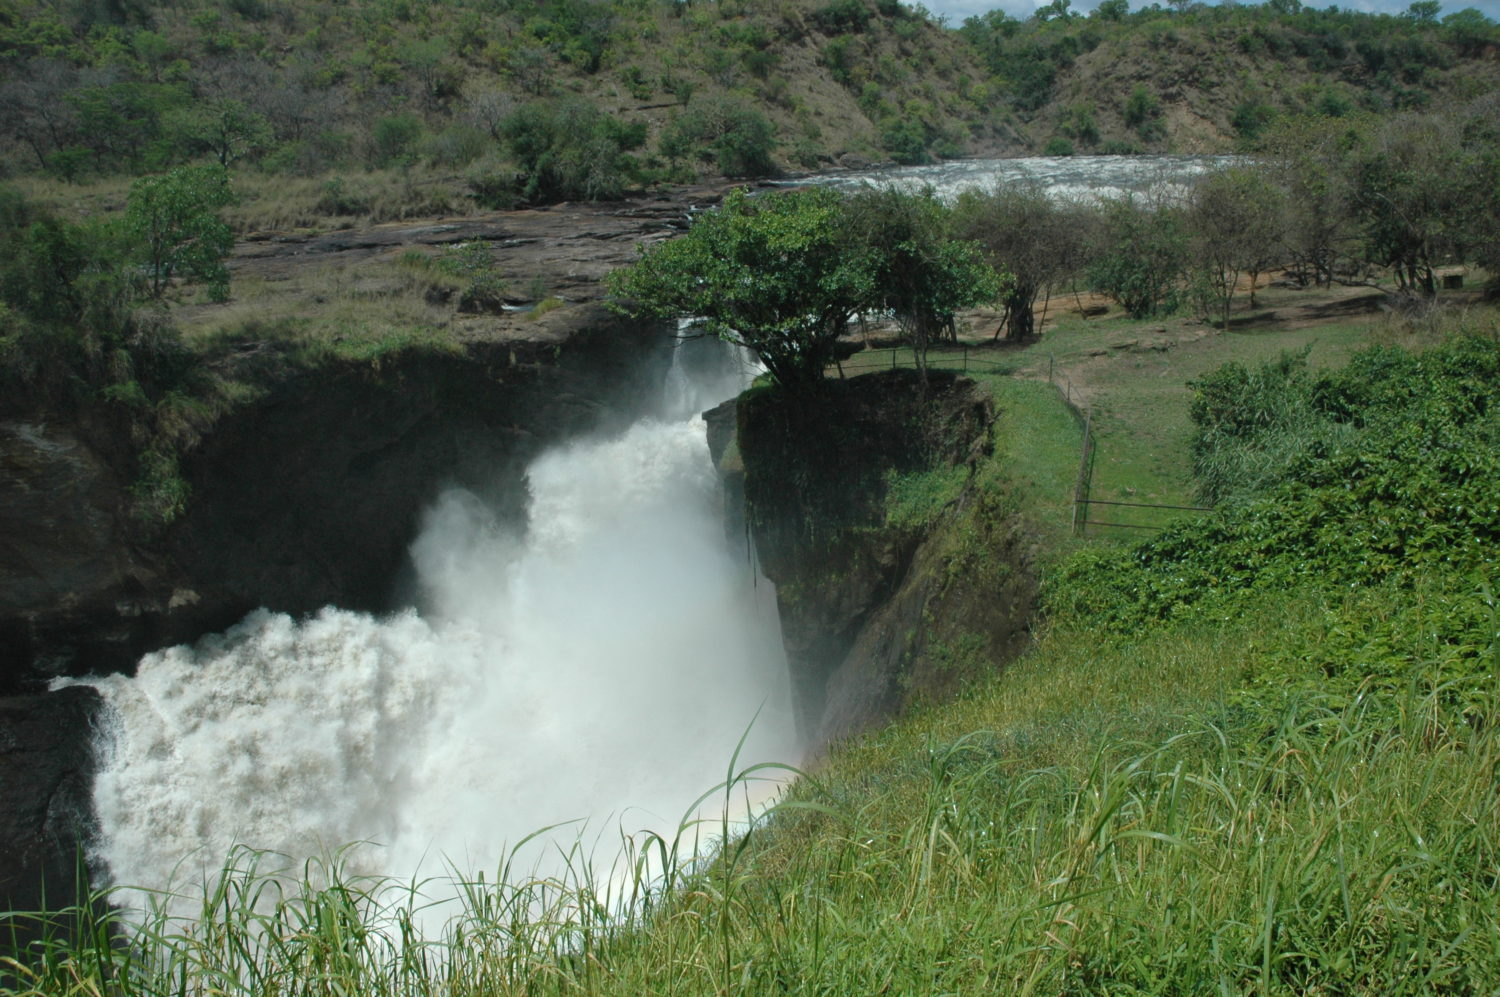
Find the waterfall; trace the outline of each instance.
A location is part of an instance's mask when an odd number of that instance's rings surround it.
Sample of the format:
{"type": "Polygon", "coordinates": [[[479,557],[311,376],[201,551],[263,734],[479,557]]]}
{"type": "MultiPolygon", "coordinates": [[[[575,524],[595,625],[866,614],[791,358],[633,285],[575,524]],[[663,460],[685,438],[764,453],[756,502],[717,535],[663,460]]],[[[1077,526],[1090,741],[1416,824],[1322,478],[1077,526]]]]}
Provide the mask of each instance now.
{"type": "Polygon", "coordinates": [[[410,881],[450,869],[492,875],[511,846],[539,828],[574,821],[550,835],[570,843],[585,827],[605,840],[614,830],[672,832],[693,799],[722,779],[740,736],[751,729],[740,762],[797,760],[789,687],[770,585],[755,580],[725,539],[700,409],[740,390],[747,383],[744,359],[717,341],[685,340],[656,416],[642,419],[617,438],[576,440],[540,455],[528,469],[529,521],[524,530],[507,527],[471,492],[449,489],[427,508],[411,551],[421,606],[382,618],[330,607],[302,621],[260,609],[223,634],[146,655],[135,675],[91,679],[107,701],[94,799],[100,828],[91,856],[111,883],[150,889],[192,885],[216,870],[236,844],[279,852],[297,862],[357,841],[351,869],[410,881]]]}

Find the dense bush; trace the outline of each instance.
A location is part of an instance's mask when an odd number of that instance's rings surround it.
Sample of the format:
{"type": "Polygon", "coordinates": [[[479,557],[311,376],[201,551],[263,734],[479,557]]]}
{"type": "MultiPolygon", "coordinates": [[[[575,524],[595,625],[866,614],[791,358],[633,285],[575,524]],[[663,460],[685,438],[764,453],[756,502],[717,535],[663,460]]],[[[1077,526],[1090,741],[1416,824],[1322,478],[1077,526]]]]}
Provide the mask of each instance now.
{"type": "Polygon", "coordinates": [[[761,111],[739,97],[722,94],[692,98],[684,112],[673,119],[663,131],[659,144],[662,154],[671,159],[696,159],[714,162],[722,175],[736,177],[759,177],[771,175],[776,171],[772,156],[775,142],[773,126],[761,111]]]}
{"type": "Polygon", "coordinates": [[[1194,458],[1211,490],[1241,498],[1203,522],[1178,526],[1135,548],[1095,549],[1078,556],[1052,579],[1049,600],[1055,618],[1132,635],[1166,620],[1224,616],[1253,595],[1310,586],[1334,593],[1361,593],[1341,614],[1359,612],[1368,631],[1372,604],[1387,607],[1372,617],[1379,624],[1354,653],[1329,658],[1372,665],[1348,670],[1349,681],[1402,681],[1414,658],[1413,642],[1437,643],[1451,671],[1482,669],[1497,640],[1494,617],[1481,603],[1493,584],[1494,552],[1500,536],[1500,447],[1500,343],[1472,338],[1419,354],[1383,347],[1358,354],[1344,370],[1310,377],[1295,357],[1252,371],[1230,366],[1196,385],[1194,458]],[[1420,621],[1426,633],[1401,635],[1403,628],[1420,621]],[[1360,661],[1377,654],[1383,664],[1360,661]]]}
{"type": "Polygon", "coordinates": [[[637,176],[639,163],[629,153],[644,143],[645,131],[643,124],[628,125],[579,98],[542,99],[528,103],[503,120],[500,129],[507,147],[521,167],[521,192],[527,200],[545,202],[567,200],[611,200],[620,197],[637,176]]]}

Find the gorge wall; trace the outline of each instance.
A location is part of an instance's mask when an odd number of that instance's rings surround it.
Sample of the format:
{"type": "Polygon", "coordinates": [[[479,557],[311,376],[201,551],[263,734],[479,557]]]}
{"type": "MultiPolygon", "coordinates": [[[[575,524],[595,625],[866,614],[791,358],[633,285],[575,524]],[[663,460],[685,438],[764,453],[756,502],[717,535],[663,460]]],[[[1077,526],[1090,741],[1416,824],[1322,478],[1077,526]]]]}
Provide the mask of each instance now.
{"type": "MultiPolygon", "coordinates": [[[[131,518],[126,444],[101,423],[6,422],[0,429],[7,475],[0,496],[0,533],[12,544],[0,573],[6,694],[0,701],[0,903],[23,908],[72,900],[76,855],[90,821],[90,729],[99,698],[87,687],[42,692],[50,676],[132,669],[142,652],[224,629],[258,606],[299,616],[328,604],[375,612],[410,603],[400,581],[420,510],[443,485],[459,485],[515,518],[526,514],[525,467],[551,442],[628,424],[654,396],[671,360],[669,330],[626,320],[593,306],[577,309],[566,325],[539,325],[530,339],[477,343],[456,354],[413,353],[388,357],[379,365],[339,364],[298,372],[220,420],[183,465],[193,495],[185,514],[166,529],[148,530],[131,518]]],[[[948,695],[968,677],[1010,659],[1024,640],[1035,588],[1028,541],[1002,494],[975,485],[975,473],[987,461],[993,412],[987,393],[951,374],[893,371],[829,384],[824,395],[792,404],[761,388],[708,413],[710,445],[725,484],[727,530],[752,535],[763,572],[777,585],[779,611],[804,741],[823,745],[878,722],[918,697],[948,695]],[[970,479],[918,518],[891,518],[891,487],[899,476],[970,479]]]]}
{"type": "Polygon", "coordinates": [[[989,456],[989,436],[994,414],[988,394],[972,382],[945,372],[929,372],[926,383],[914,371],[898,370],[827,383],[823,396],[795,405],[755,391],[710,413],[710,445],[726,482],[728,528],[751,534],[766,577],[776,584],[782,628],[805,740],[822,746],[884,720],[918,697],[951,695],[964,680],[1012,659],[1025,641],[1036,590],[1031,543],[1003,493],[977,486],[975,472],[989,456]],[[892,484],[901,475],[935,474],[949,481],[959,467],[968,480],[919,517],[892,517],[892,484]]]}

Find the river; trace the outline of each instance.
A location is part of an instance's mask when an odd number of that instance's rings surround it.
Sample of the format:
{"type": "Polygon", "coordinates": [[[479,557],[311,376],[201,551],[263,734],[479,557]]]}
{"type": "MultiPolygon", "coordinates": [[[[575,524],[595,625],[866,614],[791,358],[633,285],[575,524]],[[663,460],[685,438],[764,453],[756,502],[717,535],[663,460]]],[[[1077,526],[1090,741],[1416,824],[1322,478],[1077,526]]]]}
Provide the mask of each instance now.
{"type": "Polygon", "coordinates": [[[818,184],[849,188],[867,184],[895,184],[913,187],[931,186],[941,198],[950,199],[964,189],[993,187],[997,182],[1027,181],[1037,183],[1052,196],[1087,200],[1157,189],[1181,191],[1197,177],[1217,167],[1241,161],[1241,157],[1145,155],[1139,156],[1086,156],[956,160],[922,166],[898,166],[812,175],[785,182],[789,184],[818,184]]]}

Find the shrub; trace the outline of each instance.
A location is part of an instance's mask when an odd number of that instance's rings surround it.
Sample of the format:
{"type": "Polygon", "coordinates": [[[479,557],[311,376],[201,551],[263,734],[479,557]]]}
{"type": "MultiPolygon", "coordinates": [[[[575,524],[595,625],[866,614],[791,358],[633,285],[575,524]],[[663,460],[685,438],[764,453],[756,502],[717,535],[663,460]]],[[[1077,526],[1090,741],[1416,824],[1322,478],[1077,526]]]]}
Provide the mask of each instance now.
{"type": "Polygon", "coordinates": [[[493,252],[486,242],[475,240],[446,248],[437,261],[436,269],[462,282],[460,309],[468,311],[497,311],[502,304],[507,285],[497,268],[493,252]]]}
{"type": "Polygon", "coordinates": [[[415,114],[403,113],[381,118],[376,121],[371,133],[374,161],[381,166],[388,166],[409,159],[422,132],[422,122],[415,114]]]}
{"type": "Polygon", "coordinates": [[[1145,133],[1162,113],[1161,100],[1142,84],[1136,84],[1126,101],[1123,112],[1125,123],[1141,132],[1145,138],[1145,133]]]}
{"type": "Polygon", "coordinates": [[[772,175],[776,170],[771,154],[774,144],[774,128],[763,113],[742,99],[730,94],[706,98],[695,98],[684,113],[674,118],[663,132],[659,142],[661,153],[671,159],[714,160],[720,173],[727,176],[754,177],[772,175]]]}
{"type": "MultiPolygon", "coordinates": [[[[1213,469],[1237,462],[1227,451],[1262,452],[1267,472],[1238,482],[1253,489],[1239,502],[1202,521],[1173,528],[1139,547],[1085,555],[1052,576],[1049,598],[1053,613],[1118,633],[1137,634],[1159,622],[1225,614],[1236,599],[1310,584],[1338,597],[1373,590],[1389,637],[1396,635],[1426,613],[1410,593],[1419,587],[1444,599],[1473,594],[1492,564],[1494,547],[1500,540],[1500,510],[1493,498],[1500,486],[1500,409],[1493,401],[1500,380],[1500,343],[1471,338],[1421,354],[1378,348],[1357,355],[1344,370],[1308,379],[1295,356],[1254,371],[1224,369],[1203,380],[1193,416],[1201,423],[1194,462],[1213,469]],[[1300,424],[1301,446],[1277,447],[1273,443],[1300,424]]],[[[1450,637],[1425,634],[1454,668],[1473,672],[1488,668],[1496,647],[1493,609],[1471,613],[1454,604],[1463,617],[1450,637]]],[[[1387,686],[1405,681],[1410,658],[1384,662],[1380,647],[1366,639],[1352,650],[1359,664],[1379,664],[1349,673],[1348,690],[1371,675],[1387,686]]],[[[1323,642],[1350,640],[1337,626],[1322,635],[1323,642]]]]}
{"type": "Polygon", "coordinates": [[[881,138],[882,147],[898,163],[905,165],[917,165],[933,162],[933,157],[928,148],[930,137],[928,130],[922,122],[905,116],[888,119],[882,123],[881,138]]]}
{"type": "Polygon", "coordinates": [[[464,125],[453,125],[433,137],[427,145],[427,155],[433,164],[445,168],[461,168],[467,166],[484,154],[489,144],[486,135],[477,129],[464,125]]]}
{"type": "Polygon", "coordinates": [[[860,33],[867,27],[871,17],[870,12],[860,0],[832,0],[834,1],[813,11],[808,17],[816,27],[825,34],[860,33]]]}
{"type": "Polygon", "coordinates": [[[522,196],[528,201],[545,203],[571,199],[594,201],[617,199],[635,178],[640,167],[630,151],[639,147],[645,139],[644,124],[626,124],[579,98],[533,100],[504,119],[499,127],[506,146],[521,167],[520,186],[522,196]]]}
{"type": "Polygon", "coordinates": [[[1231,125],[1242,139],[1253,140],[1259,136],[1274,118],[1274,109],[1259,101],[1246,99],[1237,106],[1231,117],[1231,125]]]}

